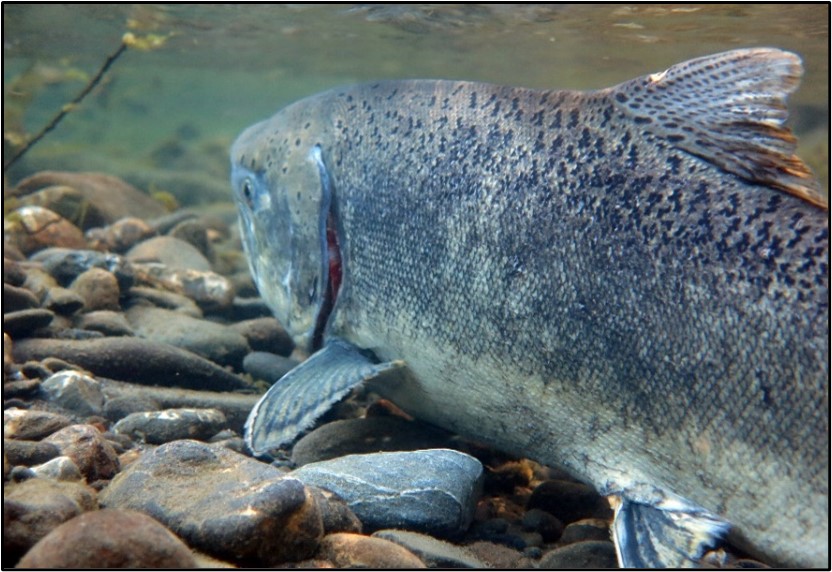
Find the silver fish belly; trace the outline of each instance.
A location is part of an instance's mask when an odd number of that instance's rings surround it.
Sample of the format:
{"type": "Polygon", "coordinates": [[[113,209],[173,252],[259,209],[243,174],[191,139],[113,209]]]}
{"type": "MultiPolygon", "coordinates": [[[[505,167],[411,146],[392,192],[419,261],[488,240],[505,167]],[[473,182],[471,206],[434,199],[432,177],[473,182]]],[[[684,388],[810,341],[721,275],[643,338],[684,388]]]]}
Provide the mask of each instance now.
{"type": "Polygon", "coordinates": [[[315,354],[274,386],[248,418],[247,443],[257,455],[288,443],[356,384],[370,379],[378,391],[415,416],[514,453],[561,466],[620,499],[615,529],[621,563],[638,566],[695,564],[702,551],[697,535],[718,536],[730,525],[729,538],[762,559],[780,565],[824,567],[829,563],[829,363],[828,212],[817,182],[794,154],[795,140],[784,127],[786,96],[796,89],[802,70],[798,56],[775,49],[748,49],[702,58],[596,92],[544,91],[451,81],[394,81],[338,89],[300,101],[245,131],[232,147],[232,178],[245,247],[259,291],[295,340],[315,354]],[[632,545],[643,541],[678,547],[662,530],[682,523],[687,561],[669,561],[632,545]],[[647,522],[658,532],[642,537],[638,524],[647,522]]]}

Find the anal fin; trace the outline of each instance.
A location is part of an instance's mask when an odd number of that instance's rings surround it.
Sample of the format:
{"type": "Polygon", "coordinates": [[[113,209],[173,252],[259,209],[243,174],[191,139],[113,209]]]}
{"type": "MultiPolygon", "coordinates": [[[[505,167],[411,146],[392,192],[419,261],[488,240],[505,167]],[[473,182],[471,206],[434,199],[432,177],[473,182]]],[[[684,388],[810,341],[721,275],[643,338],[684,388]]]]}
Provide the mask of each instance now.
{"type": "Polygon", "coordinates": [[[403,367],[402,361],[375,363],[354,346],[341,340],[334,339],[327,342],[325,346],[281,378],[264,394],[251,411],[245,425],[245,441],[251,452],[258,456],[267,456],[270,452],[292,443],[322,415],[346,396],[355,387],[373,378],[403,367]]]}
{"type": "Polygon", "coordinates": [[[624,568],[695,568],[703,566],[702,557],[723,538],[729,529],[728,523],[696,507],[676,501],[658,504],[645,504],[620,497],[615,512],[613,527],[613,536],[620,566],[624,568]]]}

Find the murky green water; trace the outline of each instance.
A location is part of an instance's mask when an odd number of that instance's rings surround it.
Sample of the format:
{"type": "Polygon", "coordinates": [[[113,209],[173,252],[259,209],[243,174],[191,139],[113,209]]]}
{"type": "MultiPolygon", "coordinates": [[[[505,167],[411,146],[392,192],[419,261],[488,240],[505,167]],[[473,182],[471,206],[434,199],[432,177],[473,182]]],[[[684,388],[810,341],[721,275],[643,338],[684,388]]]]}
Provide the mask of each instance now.
{"type": "MultiPolygon", "coordinates": [[[[295,99],[340,84],[383,78],[423,77],[465,79],[534,87],[587,89],[604,87],[693,57],[739,47],[766,45],[794,50],[803,56],[806,72],[801,89],[792,99],[792,124],[802,139],[801,154],[813,165],[828,189],[829,57],[828,4],[649,5],[427,5],[214,5],[4,4],[4,133],[7,138],[35,132],[65,103],[71,100],[117,47],[124,32],[168,36],[162,48],[147,52],[131,50],[118,60],[98,88],[7,175],[11,181],[42,168],[103,170],[123,177],[143,188],[172,190],[186,204],[218,198],[226,194],[227,147],[239,131],[295,99]]],[[[10,147],[4,143],[4,162],[10,147]]]]}

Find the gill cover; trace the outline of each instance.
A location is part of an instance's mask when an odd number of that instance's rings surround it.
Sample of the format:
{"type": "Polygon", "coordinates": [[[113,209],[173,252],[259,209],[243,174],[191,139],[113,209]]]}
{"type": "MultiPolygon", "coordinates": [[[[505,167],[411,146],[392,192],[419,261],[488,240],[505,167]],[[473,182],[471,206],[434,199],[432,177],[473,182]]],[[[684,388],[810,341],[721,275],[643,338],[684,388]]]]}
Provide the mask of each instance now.
{"type": "Polygon", "coordinates": [[[275,129],[270,120],[247,129],[233,145],[231,179],[238,210],[241,233],[251,272],[260,293],[278,320],[301,348],[309,350],[329,280],[326,227],[331,198],[331,186],[320,148],[317,144],[305,145],[287,129],[275,129]]]}

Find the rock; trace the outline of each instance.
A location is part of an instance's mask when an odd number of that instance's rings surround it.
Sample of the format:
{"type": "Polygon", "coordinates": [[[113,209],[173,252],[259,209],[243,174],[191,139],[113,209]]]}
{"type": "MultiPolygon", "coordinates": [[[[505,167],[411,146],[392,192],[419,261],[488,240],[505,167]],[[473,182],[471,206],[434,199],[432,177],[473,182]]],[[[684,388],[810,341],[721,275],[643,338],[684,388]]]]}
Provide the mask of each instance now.
{"type": "Polygon", "coordinates": [[[213,255],[211,243],[209,239],[209,230],[204,221],[200,219],[195,219],[191,218],[180,222],[170,229],[168,233],[170,237],[178,239],[187,242],[197,249],[206,259],[210,260],[213,255]]]}
{"type": "Polygon", "coordinates": [[[104,439],[98,429],[91,425],[78,424],[69,426],[54,433],[45,439],[45,441],[56,445],[64,456],[68,456],[76,465],[89,483],[103,479],[110,479],[118,472],[120,467],[117,455],[111,444],[104,439]]]}
{"type": "Polygon", "coordinates": [[[133,413],[117,422],[112,429],[117,433],[128,435],[133,439],[152,444],[161,444],[180,439],[191,439],[206,441],[226,426],[226,419],[223,413],[215,409],[169,409],[161,411],[150,411],[133,413]]]}
{"type": "Polygon", "coordinates": [[[539,508],[552,514],[567,524],[583,518],[607,518],[612,516],[612,512],[607,501],[597,493],[595,489],[586,484],[562,480],[550,480],[542,483],[536,487],[528,501],[527,509],[539,508]]]}
{"type": "Polygon", "coordinates": [[[115,478],[102,493],[101,501],[104,506],[139,510],[155,518],[185,540],[192,547],[223,559],[232,559],[241,564],[269,566],[310,557],[316,550],[324,531],[316,502],[300,481],[283,475],[278,469],[226,449],[188,440],[170,442],[147,452],[115,478]]]}
{"type": "Polygon", "coordinates": [[[2,265],[3,283],[16,287],[21,287],[25,283],[26,277],[26,272],[20,263],[4,256],[2,265]]]}
{"type": "Polygon", "coordinates": [[[81,297],[84,302],[84,306],[87,311],[106,310],[117,311],[121,309],[119,304],[120,292],[117,279],[113,274],[100,268],[90,268],[79,275],[70,285],[70,289],[81,297]]]}
{"type": "Polygon", "coordinates": [[[415,555],[405,548],[393,542],[380,538],[376,538],[350,533],[336,533],[328,535],[322,539],[318,557],[328,561],[338,568],[402,569],[426,568],[425,564],[415,555]]]}
{"type": "Polygon", "coordinates": [[[531,509],[524,514],[522,520],[522,526],[527,530],[538,532],[541,536],[542,540],[547,543],[555,542],[559,540],[564,531],[564,525],[557,517],[545,511],[538,509],[531,509]]]}
{"type": "Polygon", "coordinates": [[[171,269],[191,269],[201,271],[211,271],[211,265],[207,258],[193,245],[183,240],[169,236],[158,236],[146,240],[132,247],[125,255],[127,259],[136,262],[159,262],[171,269]]]}
{"type": "Polygon", "coordinates": [[[188,547],[178,538],[158,522],[150,517],[135,511],[111,509],[106,509],[83,514],[60,525],[39,541],[20,561],[19,567],[26,568],[88,569],[93,568],[158,568],[167,569],[196,567],[196,562],[188,547]]]}
{"type": "Polygon", "coordinates": [[[44,306],[57,314],[64,316],[70,316],[81,310],[84,306],[84,299],[78,294],[66,288],[56,286],[49,289],[43,301],[44,306]]]}
{"type": "Polygon", "coordinates": [[[254,319],[264,317],[271,317],[272,313],[263,299],[258,296],[249,298],[237,297],[232,300],[232,305],[228,310],[239,319],[254,319]]]}
{"type": "Polygon", "coordinates": [[[614,544],[609,541],[583,541],[560,547],[546,553],[541,557],[538,567],[542,569],[566,569],[570,570],[581,569],[595,569],[618,568],[617,559],[614,544]]]}
{"type": "Polygon", "coordinates": [[[100,268],[113,274],[116,278],[121,292],[126,292],[133,285],[135,278],[135,271],[131,263],[122,256],[90,250],[55,248],[50,248],[37,253],[30,259],[41,263],[45,271],[62,285],[68,285],[82,273],[92,268],[100,268]]]}
{"type": "Polygon", "coordinates": [[[248,343],[242,335],[230,328],[217,323],[187,316],[166,309],[143,306],[134,306],[126,313],[126,317],[137,336],[168,344],[194,353],[221,365],[228,365],[237,369],[241,367],[243,358],[249,351],[248,343]]]}
{"type": "Polygon", "coordinates": [[[81,329],[99,332],[107,336],[132,336],[134,333],[123,314],[119,312],[103,310],[89,312],[81,315],[76,322],[76,326],[81,329]]]}
{"type": "Polygon", "coordinates": [[[4,438],[3,443],[3,451],[5,456],[12,465],[20,465],[29,467],[47,462],[60,455],[60,450],[53,444],[41,441],[34,441],[4,438]]]}
{"type": "Polygon", "coordinates": [[[157,342],[131,337],[111,337],[91,340],[26,339],[18,341],[13,347],[14,357],[18,363],[31,360],[38,361],[52,356],[74,364],[92,373],[96,376],[151,385],[170,385],[180,387],[227,391],[247,387],[247,382],[210,361],[190,352],[157,342]]]}
{"type": "Polygon", "coordinates": [[[360,454],[387,451],[411,451],[447,447],[450,441],[450,434],[419,422],[406,420],[395,417],[372,417],[340,420],[322,425],[299,440],[292,449],[292,459],[298,466],[352,454],[360,454]]]}
{"type": "Polygon", "coordinates": [[[26,195],[47,187],[58,185],[68,186],[80,192],[88,209],[94,209],[95,214],[89,213],[85,221],[92,226],[101,226],[112,223],[124,217],[131,216],[147,219],[158,217],[166,213],[163,205],[119,178],[104,173],[86,172],[77,173],[53,171],[42,171],[25,179],[18,184],[15,196],[26,195]]]}
{"type": "Polygon", "coordinates": [[[85,248],[86,244],[83,234],[80,229],[67,220],[51,210],[37,206],[23,206],[4,218],[4,239],[15,245],[21,252],[27,255],[48,247],[79,248],[85,248]]]}
{"type": "Polygon", "coordinates": [[[38,478],[32,478],[20,483],[4,485],[3,498],[3,555],[4,565],[17,561],[25,552],[57,526],[86,511],[97,509],[97,500],[95,491],[81,483],[77,483],[38,478]]]}
{"type": "Polygon", "coordinates": [[[476,557],[486,563],[488,567],[497,569],[532,568],[530,561],[519,551],[507,546],[486,541],[479,541],[470,544],[464,547],[476,557]]]}
{"type": "Polygon", "coordinates": [[[3,411],[3,433],[4,439],[39,440],[60,430],[71,425],[71,420],[62,415],[43,411],[12,408],[3,411]]]}
{"type": "Polygon", "coordinates": [[[129,413],[136,412],[136,409],[130,410],[123,404],[127,401],[134,401],[139,411],[186,408],[207,409],[218,409],[225,414],[229,428],[238,433],[242,433],[244,424],[251,410],[259,399],[259,395],[236,393],[204,391],[144,386],[110,380],[101,380],[104,392],[108,400],[105,410],[109,418],[117,420],[129,413]],[[125,411],[124,415],[113,417],[118,410],[125,411]],[[121,400],[111,406],[109,402],[114,400],[121,400]],[[114,409],[111,413],[107,413],[110,406],[114,409]]]}
{"type": "Polygon", "coordinates": [[[54,319],[55,313],[49,310],[39,308],[7,312],[3,314],[3,331],[7,333],[14,339],[24,338],[39,329],[49,325],[54,319]]]}
{"type": "Polygon", "coordinates": [[[385,539],[400,545],[406,548],[421,559],[429,568],[469,568],[482,569],[488,567],[485,563],[477,558],[474,554],[462,547],[416,532],[400,530],[381,530],[373,533],[373,537],[385,539]]]}
{"type": "Polygon", "coordinates": [[[130,289],[129,294],[131,301],[141,303],[149,303],[154,306],[177,311],[179,313],[196,318],[202,318],[203,312],[195,302],[186,296],[172,292],[137,286],[130,289]]]}
{"type": "Polygon", "coordinates": [[[566,526],[560,539],[560,543],[563,545],[571,544],[577,542],[595,540],[610,541],[611,537],[608,521],[600,519],[591,518],[589,519],[583,519],[573,522],[566,526]]]}
{"type": "Polygon", "coordinates": [[[292,369],[300,363],[296,360],[268,352],[255,351],[247,354],[244,358],[242,364],[243,370],[254,378],[272,383],[278,380],[292,369]]]}
{"type": "Polygon", "coordinates": [[[3,383],[3,392],[4,404],[15,398],[31,398],[36,396],[40,390],[40,379],[25,379],[23,380],[3,383]]]}
{"type": "Polygon", "coordinates": [[[25,288],[11,285],[3,282],[3,311],[4,315],[8,313],[36,308],[39,306],[39,300],[31,291],[25,288]]]}
{"type": "Polygon", "coordinates": [[[42,382],[41,386],[51,402],[82,417],[101,415],[103,411],[104,401],[104,396],[101,390],[100,382],[79,372],[69,370],[57,373],[42,382]]]}
{"type": "Polygon", "coordinates": [[[321,514],[324,532],[326,534],[341,532],[361,533],[363,528],[361,522],[345,501],[332,492],[312,486],[307,486],[307,488],[317,503],[321,514]]]}
{"type": "Polygon", "coordinates": [[[61,455],[41,464],[31,468],[35,477],[53,479],[61,481],[79,481],[84,478],[77,465],[67,456],[61,455]]]}
{"type": "Polygon", "coordinates": [[[294,344],[290,336],[274,317],[264,317],[241,321],[229,326],[245,337],[251,349],[256,352],[268,352],[282,356],[289,356],[294,348],[294,344]]]}
{"type": "Polygon", "coordinates": [[[379,453],[347,456],[306,465],[290,473],[305,483],[332,491],[345,500],[367,529],[404,528],[440,535],[451,535],[466,529],[471,521],[477,498],[481,491],[483,472],[480,462],[466,454],[446,449],[433,449],[424,451],[379,453]]]}
{"type": "Polygon", "coordinates": [[[92,228],[86,232],[86,238],[91,247],[95,250],[123,253],[136,244],[154,235],[155,231],[148,223],[141,219],[134,217],[125,217],[104,228],[92,228]]]}
{"type": "MultiPolygon", "coordinates": [[[[233,284],[226,278],[214,272],[189,269],[168,268],[167,266],[159,264],[136,264],[147,281],[156,283],[168,290],[185,295],[198,304],[200,308],[214,312],[220,312],[229,309],[234,301],[235,291],[233,284]]],[[[244,314],[245,318],[251,317],[244,314]]]]}

